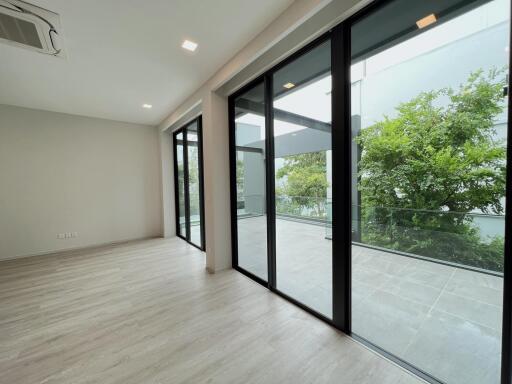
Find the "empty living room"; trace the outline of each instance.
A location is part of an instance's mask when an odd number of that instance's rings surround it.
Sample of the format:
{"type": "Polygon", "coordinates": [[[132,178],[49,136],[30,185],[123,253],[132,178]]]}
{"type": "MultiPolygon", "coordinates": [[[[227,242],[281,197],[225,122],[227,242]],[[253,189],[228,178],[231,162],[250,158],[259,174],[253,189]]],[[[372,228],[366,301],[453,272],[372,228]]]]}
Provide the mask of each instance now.
{"type": "Polygon", "coordinates": [[[512,165],[510,80],[511,0],[0,0],[0,384],[512,384],[512,165]]]}

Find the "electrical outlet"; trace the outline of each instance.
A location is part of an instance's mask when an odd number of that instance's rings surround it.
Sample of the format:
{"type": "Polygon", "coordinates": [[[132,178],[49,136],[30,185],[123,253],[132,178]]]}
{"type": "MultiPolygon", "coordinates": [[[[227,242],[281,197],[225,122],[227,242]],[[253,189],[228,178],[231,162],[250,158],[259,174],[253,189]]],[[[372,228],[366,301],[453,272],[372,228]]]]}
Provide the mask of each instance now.
{"type": "Polygon", "coordinates": [[[61,233],[57,234],[57,238],[60,239],[65,239],[74,238],[78,237],[78,232],[68,232],[66,233],[61,233]]]}

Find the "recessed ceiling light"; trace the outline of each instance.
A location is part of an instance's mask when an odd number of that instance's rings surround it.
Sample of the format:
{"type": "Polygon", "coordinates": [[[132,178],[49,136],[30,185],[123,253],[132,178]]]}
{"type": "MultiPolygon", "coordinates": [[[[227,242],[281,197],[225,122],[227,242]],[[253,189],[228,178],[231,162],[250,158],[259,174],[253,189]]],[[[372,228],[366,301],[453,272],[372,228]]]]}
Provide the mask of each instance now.
{"type": "Polygon", "coordinates": [[[198,46],[198,44],[189,40],[185,40],[182,44],[182,48],[183,48],[192,52],[194,52],[198,46]]]}
{"type": "Polygon", "coordinates": [[[146,109],[151,109],[152,107],[152,105],[150,104],[143,104],[142,107],[146,109]]]}
{"type": "Polygon", "coordinates": [[[294,84],[290,82],[287,83],[282,86],[287,89],[291,89],[291,88],[295,87],[295,84],[294,84]]]}
{"type": "Polygon", "coordinates": [[[421,19],[416,22],[416,24],[420,30],[421,29],[424,28],[436,22],[437,20],[435,14],[430,14],[421,19]]]}

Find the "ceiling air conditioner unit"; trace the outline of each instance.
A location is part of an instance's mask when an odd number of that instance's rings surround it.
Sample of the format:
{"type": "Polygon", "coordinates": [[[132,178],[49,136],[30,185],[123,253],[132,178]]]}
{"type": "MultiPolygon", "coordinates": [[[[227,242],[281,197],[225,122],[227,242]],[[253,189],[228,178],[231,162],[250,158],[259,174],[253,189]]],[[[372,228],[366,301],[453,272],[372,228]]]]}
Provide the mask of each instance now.
{"type": "Polygon", "coordinates": [[[24,2],[19,0],[0,0],[0,42],[4,42],[54,56],[63,56],[63,50],[59,33],[60,29],[60,22],[59,15],[47,10],[24,2]]]}

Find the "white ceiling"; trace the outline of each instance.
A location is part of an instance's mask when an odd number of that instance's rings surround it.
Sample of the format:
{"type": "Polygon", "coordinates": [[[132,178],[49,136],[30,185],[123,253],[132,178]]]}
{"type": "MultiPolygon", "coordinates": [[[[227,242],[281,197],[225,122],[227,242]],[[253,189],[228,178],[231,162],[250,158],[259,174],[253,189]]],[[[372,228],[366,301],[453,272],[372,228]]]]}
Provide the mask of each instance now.
{"type": "Polygon", "coordinates": [[[34,4],[60,14],[67,59],[60,59],[0,43],[0,104],[5,104],[152,125],[158,124],[188,96],[210,77],[230,58],[291,4],[292,0],[62,0],[29,0],[34,4]],[[186,37],[200,44],[195,54],[183,50],[180,45],[186,37]],[[153,108],[149,110],[141,108],[144,103],[152,104],[153,108]]]}

